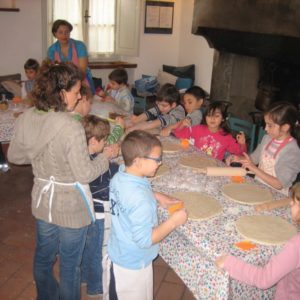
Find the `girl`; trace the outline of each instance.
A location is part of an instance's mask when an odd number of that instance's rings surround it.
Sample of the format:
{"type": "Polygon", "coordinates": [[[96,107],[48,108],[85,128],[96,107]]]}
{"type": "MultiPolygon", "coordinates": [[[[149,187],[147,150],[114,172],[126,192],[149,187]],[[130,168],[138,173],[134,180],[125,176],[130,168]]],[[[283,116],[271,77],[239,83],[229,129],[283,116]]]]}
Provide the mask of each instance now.
{"type": "Polygon", "coordinates": [[[242,163],[243,167],[248,169],[255,174],[257,179],[270,186],[279,190],[286,195],[288,195],[288,189],[292,184],[300,171],[300,151],[299,147],[300,143],[300,130],[298,120],[299,117],[296,108],[291,104],[287,102],[275,102],[264,114],[264,119],[266,124],[265,129],[267,133],[263,138],[261,142],[253,153],[249,157],[246,153],[241,157],[232,156],[228,158],[227,163],[234,161],[242,163]]]}
{"type": "Polygon", "coordinates": [[[33,270],[37,291],[37,299],[51,299],[80,300],[80,266],[87,233],[87,227],[95,217],[91,207],[92,199],[87,184],[108,170],[108,160],[103,154],[99,154],[93,161],[90,160],[84,131],[80,122],[73,119],[70,113],[74,108],[81,97],[80,91],[81,85],[81,72],[74,64],[61,63],[42,67],[32,92],[35,107],[28,110],[19,117],[16,123],[15,131],[8,150],[8,158],[10,162],[17,164],[32,164],[34,179],[32,194],[32,212],[36,220],[36,245],[33,270]],[[53,274],[53,267],[58,255],[60,259],[60,279],[58,283],[53,274]]]}
{"type": "MultiPolygon", "coordinates": [[[[277,283],[275,299],[300,299],[300,235],[299,233],[287,242],[282,251],[268,262],[266,266],[262,267],[254,266],[246,263],[230,255],[221,256],[216,261],[216,265],[220,268],[225,269],[231,277],[248,284],[262,289],[266,289],[271,287],[277,283]]],[[[292,189],[291,214],[292,218],[295,223],[300,224],[300,183],[297,183],[292,189]]]]}
{"type": "Polygon", "coordinates": [[[227,126],[226,121],[226,114],[224,105],[220,101],[215,101],[210,103],[206,111],[204,119],[204,125],[196,125],[196,126],[179,129],[180,128],[175,129],[172,133],[178,138],[189,138],[192,144],[193,144],[202,151],[211,156],[220,160],[223,160],[225,152],[228,152],[233,154],[240,155],[246,151],[245,135],[241,133],[237,135],[237,141],[232,137],[227,126]]]}
{"type": "Polygon", "coordinates": [[[203,104],[206,97],[204,90],[201,87],[197,86],[193,86],[187,90],[183,96],[183,103],[185,110],[187,114],[185,118],[185,119],[182,120],[173,125],[171,125],[161,130],[160,136],[169,136],[172,130],[176,128],[180,129],[184,127],[194,126],[200,124],[202,120],[202,112],[200,109],[203,104]]]}

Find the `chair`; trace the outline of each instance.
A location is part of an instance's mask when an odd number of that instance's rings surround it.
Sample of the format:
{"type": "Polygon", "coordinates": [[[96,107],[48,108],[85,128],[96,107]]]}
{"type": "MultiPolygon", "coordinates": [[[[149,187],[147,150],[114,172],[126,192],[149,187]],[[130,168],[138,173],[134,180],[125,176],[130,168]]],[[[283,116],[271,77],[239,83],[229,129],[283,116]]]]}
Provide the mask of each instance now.
{"type": "Polygon", "coordinates": [[[134,96],[134,106],[133,110],[134,114],[138,115],[142,113],[146,110],[146,97],[142,97],[134,96]]]}
{"type": "Polygon", "coordinates": [[[236,134],[242,131],[245,133],[247,143],[248,147],[248,152],[250,152],[250,153],[254,150],[255,142],[256,129],[256,125],[252,123],[245,120],[240,119],[235,117],[229,117],[229,120],[228,120],[230,128],[233,132],[235,134],[236,134]]]}
{"type": "Polygon", "coordinates": [[[254,146],[257,146],[261,141],[263,137],[266,133],[266,132],[263,127],[260,126],[258,129],[257,137],[256,141],[256,145],[254,146]]]}

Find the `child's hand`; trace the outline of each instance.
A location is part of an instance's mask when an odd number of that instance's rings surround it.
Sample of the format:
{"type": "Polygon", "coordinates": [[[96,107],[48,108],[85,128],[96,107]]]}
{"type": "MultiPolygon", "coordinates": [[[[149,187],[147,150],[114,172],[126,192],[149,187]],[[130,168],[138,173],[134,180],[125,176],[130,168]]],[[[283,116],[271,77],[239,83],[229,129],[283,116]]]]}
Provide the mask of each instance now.
{"type": "Polygon", "coordinates": [[[229,165],[233,162],[239,162],[240,160],[238,156],[234,155],[229,155],[225,160],[226,165],[229,166],[231,166],[229,165]]]}
{"type": "Polygon", "coordinates": [[[119,117],[118,115],[115,120],[117,125],[122,126],[120,127],[125,128],[125,121],[123,117],[119,117]]]}
{"type": "Polygon", "coordinates": [[[218,257],[215,262],[216,266],[219,268],[223,269],[224,267],[225,261],[228,255],[223,255],[219,257],[218,257]]]}
{"type": "Polygon", "coordinates": [[[114,144],[110,145],[104,148],[103,153],[108,159],[111,159],[117,157],[119,153],[119,145],[117,144],[114,144]]]}
{"type": "Polygon", "coordinates": [[[157,200],[160,204],[162,207],[166,208],[177,203],[182,202],[182,201],[176,198],[172,197],[169,196],[162,193],[156,192],[155,191],[155,196],[157,200]]]}
{"type": "Polygon", "coordinates": [[[246,143],[246,138],[244,132],[241,131],[241,132],[237,134],[236,139],[238,143],[238,144],[243,145],[247,144],[246,143]]]}
{"type": "Polygon", "coordinates": [[[243,163],[242,164],[242,167],[251,171],[255,171],[253,170],[257,169],[256,165],[253,163],[250,157],[247,153],[244,152],[243,155],[243,157],[239,158],[239,162],[243,163]]]}
{"type": "Polygon", "coordinates": [[[139,120],[138,116],[134,115],[133,114],[130,118],[130,121],[134,124],[138,123],[138,118],[139,120]]]}
{"type": "Polygon", "coordinates": [[[160,136],[165,136],[166,137],[170,135],[172,130],[170,128],[166,127],[167,128],[163,128],[160,132],[160,136]]]}
{"type": "Polygon", "coordinates": [[[170,218],[169,218],[175,226],[175,228],[176,228],[183,224],[187,221],[188,217],[187,211],[185,209],[181,209],[181,210],[176,211],[172,214],[170,218]]]}
{"type": "Polygon", "coordinates": [[[96,94],[100,97],[105,98],[106,97],[106,93],[102,90],[101,90],[96,94]]]}
{"type": "Polygon", "coordinates": [[[186,118],[184,119],[180,122],[180,123],[178,128],[180,129],[186,127],[191,127],[191,120],[187,118],[186,118]]]}

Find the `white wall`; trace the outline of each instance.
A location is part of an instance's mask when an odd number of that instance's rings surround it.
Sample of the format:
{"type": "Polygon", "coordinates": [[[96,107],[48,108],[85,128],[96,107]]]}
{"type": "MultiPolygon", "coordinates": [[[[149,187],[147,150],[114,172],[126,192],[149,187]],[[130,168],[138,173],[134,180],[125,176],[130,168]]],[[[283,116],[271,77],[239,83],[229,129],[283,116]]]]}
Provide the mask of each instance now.
{"type": "MultiPolygon", "coordinates": [[[[144,34],[144,15],[145,7],[143,3],[141,10],[140,48],[139,57],[123,57],[122,60],[137,63],[139,66],[135,69],[128,69],[130,84],[142,74],[149,74],[156,75],[162,64],[181,66],[189,64],[196,64],[196,78],[195,83],[201,86],[208,91],[210,90],[210,85],[212,65],[212,58],[213,52],[202,37],[191,34],[191,30],[194,0],[174,0],[174,11],[173,34],[144,34]]],[[[0,12],[0,32],[1,40],[0,75],[15,73],[22,73],[24,77],[23,65],[26,60],[31,57],[40,61],[43,59],[42,42],[42,9],[40,0],[16,0],[16,6],[20,8],[20,12],[0,12]]],[[[111,70],[92,70],[93,74],[98,77],[102,77],[105,83],[111,70]]]]}
{"type": "Polygon", "coordinates": [[[194,5],[194,0],[182,0],[182,4],[184,1],[181,12],[180,36],[179,55],[179,65],[182,66],[191,64],[195,64],[195,85],[198,85],[205,89],[208,92],[210,92],[212,74],[213,58],[213,49],[209,48],[207,41],[201,36],[191,34],[192,22],[193,11],[194,5]]]}
{"type": "Polygon", "coordinates": [[[1,41],[0,48],[1,46],[0,65],[0,75],[5,75],[15,73],[21,73],[23,78],[25,79],[23,65],[28,58],[34,58],[41,62],[42,58],[42,42],[41,4],[41,0],[16,0],[16,7],[21,9],[19,12],[6,12],[0,11],[0,33],[1,41]]]}

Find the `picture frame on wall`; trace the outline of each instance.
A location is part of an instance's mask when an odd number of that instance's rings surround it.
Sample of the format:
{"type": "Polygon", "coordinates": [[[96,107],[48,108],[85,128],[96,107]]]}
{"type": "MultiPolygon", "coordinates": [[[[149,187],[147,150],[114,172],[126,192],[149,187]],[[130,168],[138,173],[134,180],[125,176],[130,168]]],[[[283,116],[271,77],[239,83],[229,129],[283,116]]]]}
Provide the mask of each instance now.
{"type": "Polygon", "coordinates": [[[170,34],[172,34],[173,28],[174,5],[174,2],[154,1],[146,1],[145,6],[145,24],[144,33],[170,34]]]}

